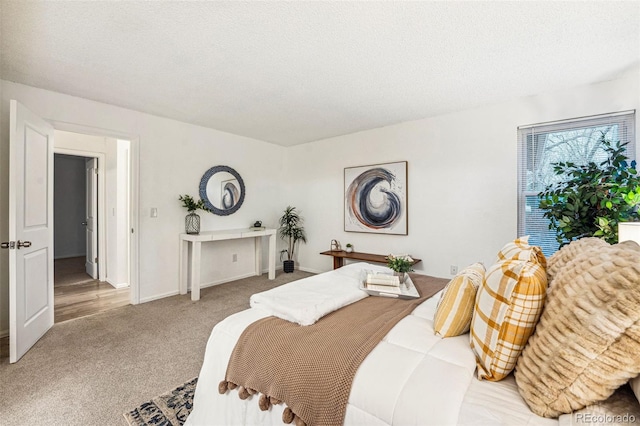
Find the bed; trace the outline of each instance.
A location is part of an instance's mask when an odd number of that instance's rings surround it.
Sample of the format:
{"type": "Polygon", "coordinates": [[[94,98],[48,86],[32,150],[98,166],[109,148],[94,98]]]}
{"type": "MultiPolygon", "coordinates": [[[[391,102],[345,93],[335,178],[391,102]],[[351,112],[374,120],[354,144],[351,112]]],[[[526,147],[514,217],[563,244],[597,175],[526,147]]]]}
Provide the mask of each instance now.
{"type": "MultiPolygon", "coordinates": [[[[433,329],[433,317],[440,294],[436,294],[422,303],[409,315],[396,324],[364,360],[355,375],[348,401],[344,423],[348,425],[497,425],[557,425],[559,420],[540,417],[531,412],[519,394],[512,375],[499,382],[478,381],[474,373],[476,368],[475,357],[470,347],[468,334],[444,339],[435,335],[433,329]]],[[[281,425],[284,404],[274,405],[267,411],[259,410],[255,395],[243,400],[233,393],[219,394],[217,385],[224,378],[230,356],[238,339],[246,327],[269,314],[257,306],[226,318],[215,326],[207,344],[206,353],[194,398],[194,409],[187,420],[186,425],[281,425]]],[[[311,282],[348,287],[350,292],[357,287],[363,270],[384,271],[384,267],[363,263],[354,263],[339,269],[288,284],[280,292],[297,291],[311,282]]]]}

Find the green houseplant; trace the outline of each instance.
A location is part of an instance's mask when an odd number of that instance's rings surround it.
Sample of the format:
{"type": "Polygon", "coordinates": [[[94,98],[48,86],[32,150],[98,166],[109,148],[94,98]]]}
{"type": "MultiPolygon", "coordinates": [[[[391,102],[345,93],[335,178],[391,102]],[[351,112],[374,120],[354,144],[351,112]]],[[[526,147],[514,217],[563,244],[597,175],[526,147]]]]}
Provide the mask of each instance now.
{"type": "Polygon", "coordinates": [[[607,159],[599,163],[591,161],[585,165],[578,165],[571,162],[559,162],[553,164],[555,174],[565,178],[561,181],[548,185],[541,194],[539,206],[544,212],[544,217],[550,220],[549,229],[556,231],[556,239],[561,246],[576,239],[589,236],[599,237],[610,243],[616,243],[618,238],[617,223],[638,219],[637,206],[640,202],[640,178],[636,169],[636,161],[628,163],[624,153],[625,143],[607,141],[603,134],[599,141],[601,147],[607,155],[607,159]]]}
{"type": "Polygon", "coordinates": [[[391,254],[387,256],[387,266],[394,271],[399,278],[401,283],[405,283],[404,282],[406,278],[406,273],[413,271],[412,267],[414,260],[408,255],[395,255],[391,254]]]}
{"type": "Polygon", "coordinates": [[[305,231],[302,225],[303,221],[302,217],[297,212],[295,207],[288,206],[279,220],[279,234],[282,239],[287,242],[287,248],[281,251],[281,258],[284,253],[287,253],[287,258],[283,263],[283,268],[285,273],[291,273],[294,269],[294,262],[293,258],[296,244],[299,241],[306,242],[306,236],[305,231]]]}
{"type": "Polygon", "coordinates": [[[187,209],[189,214],[185,218],[185,230],[187,234],[199,234],[200,230],[200,216],[195,213],[196,210],[200,209],[208,212],[209,210],[205,205],[203,200],[201,198],[196,202],[192,196],[188,195],[180,195],[178,200],[182,201],[182,206],[187,209]]]}

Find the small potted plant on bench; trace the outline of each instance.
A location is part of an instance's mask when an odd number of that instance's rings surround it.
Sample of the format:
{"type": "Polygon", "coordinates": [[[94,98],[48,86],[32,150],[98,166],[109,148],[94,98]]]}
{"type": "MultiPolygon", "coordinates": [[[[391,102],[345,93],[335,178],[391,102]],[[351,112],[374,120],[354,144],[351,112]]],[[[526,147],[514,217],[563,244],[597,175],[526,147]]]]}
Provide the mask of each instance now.
{"type": "Polygon", "coordinates": [[[346,250],[344,250],[348,253],[352,253],[354,251],[353,249],[353,245],[351,243],[347,243],[346,246],[346,250]]]}

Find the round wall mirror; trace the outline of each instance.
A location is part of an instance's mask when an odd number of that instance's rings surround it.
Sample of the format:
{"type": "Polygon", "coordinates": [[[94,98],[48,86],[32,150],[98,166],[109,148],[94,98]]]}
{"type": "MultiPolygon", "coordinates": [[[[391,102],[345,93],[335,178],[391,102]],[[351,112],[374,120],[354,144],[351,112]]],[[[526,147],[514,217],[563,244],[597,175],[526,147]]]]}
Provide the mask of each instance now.
{"type": "Polygon", "coordinates": [[[205,172],[201,180],[199,189],[200,195],[206,206],[213,213],[217,215],[229,215],[237,211],[241,206],[245,197],[245,188],[244,183],[240,175],[233,168],[226,166],[214,166],[205,172]]]}

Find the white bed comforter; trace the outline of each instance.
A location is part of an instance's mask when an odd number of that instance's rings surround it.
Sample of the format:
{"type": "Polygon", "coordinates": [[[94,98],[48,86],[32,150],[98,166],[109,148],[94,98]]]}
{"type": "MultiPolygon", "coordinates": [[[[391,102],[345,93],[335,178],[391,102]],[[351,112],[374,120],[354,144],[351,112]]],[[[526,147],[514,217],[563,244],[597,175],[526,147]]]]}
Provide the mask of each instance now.
{"type": "MultiPolygon", "coordinates": [[[[354,379],[345,418],[346,425],[480,425],[557,425],[557,421],[539,417],[530,411],[518,393],[512,377],[498,383],[480,382],[474,377],[475,359],[469,345],[469,335],[443,339],[434,335],[432,321],[439,293],[416,308],[413,313],[400,321],[374,349],[360,366],[354,379]]],[[[237,340],[245,328],[254,321],[267,316],[265,311],[253,308],[230,316],[215,326],[208,342],[204,361],[194,399],[194,408],[185,425],[283,425],[281,418],[284,404],[276,406],[265,412],[259,410],[256,395],[242,401],[235,391],[220,396],[217,389],[218,383],[224,379],[229,358],[237,340]]],[[[360,273],[363,264],[343,266],[343,273],[360,273]]],[[[367,269],[375,269],[374,265],[365,264],[367,269]]],[[[299,280],[296,285],[304,285],[305,280],[299,280]]]]}

